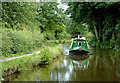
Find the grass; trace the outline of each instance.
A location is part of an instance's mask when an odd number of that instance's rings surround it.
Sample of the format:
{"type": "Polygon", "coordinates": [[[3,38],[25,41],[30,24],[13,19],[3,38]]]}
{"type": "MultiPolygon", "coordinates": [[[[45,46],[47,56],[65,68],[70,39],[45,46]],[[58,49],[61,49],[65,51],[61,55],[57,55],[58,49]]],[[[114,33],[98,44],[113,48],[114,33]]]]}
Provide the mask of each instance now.
{"type": "Polygon", "coordinates": [[[46,42],[57,43],[70,43],[72,41],[70,40],[50,40],[46,42]]]}
{"type": "Polygon", "coordinates": [[[16,69],[18,71],[22,71],[31,70],[33,67],[38,66],[39,66],[40,63],[47,64],[49,64],[53,59],[62,54],[63,48],[61,44],[56,45],[52,43],[53,44],[49,43],[45,43],[42,47],[41,49],[40,47],[40,52],[39,54],[35,54],[28,56],[15,59],[10,61],[4,62],[3,62],[1,67],[0,65],[0,70],[2,71],[1,76],[3,76],[11,74],[13,71],[14,73],[16,69]]]}
{"type": "MultiPolygon", "coordinates": [[[[48,40],[50,41],[46,41],[48,42],[43,44],[45,45],[49,45],[47,46],[53,47],[57,45],[55,43],[59,44],[57,43],[67,43],[72,41],[70,40],[48,40]]],[[[14,57],[25,55],[27,53],[22,52],[20,53],[14,54],[10,54],[6,56],[0,56],[0,59],[4,59],[14,57]]],[[[33,53],[41,49],[42,48],[44,47],[42,46],[40,47],[39,47],[35,49],[28,53],[33,53]]]]}
{"type": "MultiPolygon", "coordinates": [[[[23,52],[15,54],[10,54],[7,56],[1,56],[0,59],[5,59],[13,57],[21,56],[27,54],[23,52]]],[[[35,48],[37,49],[33,50],[30,52],[28,53],[33,53],[41,49],[43,47],[38,47],[40,48],[35,48]]]]}
{"type": "MultiPolygon", "coordinates": [[[[7,56],[0,56],[0,59],[5,59],[13,57],[21,56],[27,54],[23,52],[15,54],[10,54],[7,56]]],[[[53,47],[57,45],[53,42],[49,42],[42,44],[48,46],[53,47]]],[[[33,49],[31,52],[28,53],[33,53],[37,51],[42,49],[44,47],[42,46],[38,48],[37,47],[34,51],[33,49]]],[[[57,42],[58,42],[58,41],[57,40],[57,42]]]]}

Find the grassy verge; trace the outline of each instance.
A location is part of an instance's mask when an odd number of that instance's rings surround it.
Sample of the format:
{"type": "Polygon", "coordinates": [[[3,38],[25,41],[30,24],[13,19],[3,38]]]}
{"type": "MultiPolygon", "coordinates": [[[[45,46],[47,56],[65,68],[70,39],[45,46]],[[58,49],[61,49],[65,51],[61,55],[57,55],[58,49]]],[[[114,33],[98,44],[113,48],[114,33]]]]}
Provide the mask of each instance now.
{"type": "MultiPolygon", "coordinates": [[[[21,56],[27,54],[23,52],[16,54],[9,54],[9,56],[1,56],[0,59],[5,59],[13,57],[21,56]]],[[[28,52],[30,53],[28,54],[33,53],[41,49],[43,47],[38,47],[40,48],[35,48],[37,49],[30,51],[32,52],[28,52]]]]}
{"type": "Polygon", "coordinates": [[[17,72],[25,71],[28,70],[32,70],[33,67],[43,65],[48,64],[55,58],[62,54],[63,49],[62,45],[58,44],[60,45],[58,45],[47,43],[40,49],[40,53],[38,54],[34,54],[30,56],[23,57],[12,60],[7,62],[3,62],[1,67],[0,68],[1,72],[2,71],[0,76],[4,76],[2,77],[7,76],[13,74],[17,72]]]}
{"type": "MultiPolygon", "coordinates": [[[[52,47],[57,46],[55,45],[59,43],[67,43],[72,41],[70,40],[49,40],[51,41],[47,41],[49,42],[42,44],[45,45],[52,47]],[[54,44],[55,42],[56,44],[54,44]],[[51,43],[52,43],[52,44],[51,45],[51,43]]],[[[22,53],[14,54],[10,54],[7,56],[0,56],[0,59],[4,59],[14,57],[21,56],[27,54],[24,52],[20,52],[22,53]]],[[[39,46],[41,47],[34,49],[36,50],[33,50],[30,52],[27,53],[33,53],[41,49],[42,47],[43,49],[43,46],[39,46]]]]}
{"type": "Polygon", "coordinates": [[[70,43],[72,41],[70,40],[50,40],[46,42],[57,43],[70,43]]]}

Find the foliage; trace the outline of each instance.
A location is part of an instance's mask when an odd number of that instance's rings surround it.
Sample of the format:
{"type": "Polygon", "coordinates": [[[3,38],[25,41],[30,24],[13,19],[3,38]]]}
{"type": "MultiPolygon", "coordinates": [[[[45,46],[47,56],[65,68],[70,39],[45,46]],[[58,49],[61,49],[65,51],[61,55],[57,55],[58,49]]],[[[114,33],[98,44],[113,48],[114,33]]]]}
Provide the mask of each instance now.
{"type": "Polygon", "coordinates": [[[61,43],[62,42],[59,38],[59,43],[61,43]]]}
{"type": "Polygon", "coordinates": [[[39,26],[41,30],[42,33],[46,33],[45,38],[47,38],[49,40],[50,39],[54,39],[54,37],[57,39],[61,38],[63,35],[62,33],[66,32],[65,31],[65,27],[63,23],[64,17],[66,15],[63,14],[61,9],[57,7],[58,3],[54,2],[53,3],[49,2],[50,3],[47,2],[45,3],[41,3],[41,6],[39,7],[37,12],[38,12],[37,16],[37,20],[40,24],[40,26],[39,26]],[[51,36],[51,32],[52,34],[54,36],[51,36]],[[51,37],[53,38],[50,38],[51,37]]]}
{"type": "Polygon", "coordinates": [[[57,43],[64,43],[62,44],[66,43],[70,43],[72,41],[70,40],[50,40],[46,42],[54,43],[57,44],[55,43],[59,44],[57,43]]]}
{"type": "Polygon", "coordinates": [[[110,48],[114,48],[115,44],[115,40],[113,39],[110,40],[110,46],[109,44],[110,48]]]}
{"type": "Polygon", "coordinates": [[[27,2],[29,3],[21,2],[3,2],[2,5],[2,18],[3,24],[5,27],[6,28],[12,28],[14,30],[24,30],[22,29],[37,30],[42,32],[42,33],[44,32],[45,39],[54,39],[65,38],[64,34],[65,35],[68,33],[65,33],[66,31],[64,23],[64,19],[65,15],[63,14],[62,9],[57,7],[58,3],[54,2],[39,3],[33,2],[27,2]]]}
{"type": "Polygon", "coordinates": [[[61,55],[63,47],[60,45],[56,46],[55,44],[47,43],[40,49],[40,53],[39,54],[35,54],[28,56],[27,55],[24,59],[24,57],[15,59],[10,61],[4,62],[2,63],[2,67],[0,67],[0,70],[2,70],[2,77],[4,73],[4,72],[8,70],[12,70],[14,68],[16,69],[14,70],[23,71],[31,70],[33,68],[31,67],[39,66],[39,63],[43,62],[49,64],[53,58],[55,58],[60,55],[61,55]]]}
{"type": "Polygon", "coordinates": [[[52,32],[48,31],[44,32],[43,31],[43,36],[44,40],[54,40],[55,38],[54,34],[52,32]]]}
{"type": "MultiPolygon", "coordinates": [[[[118,2],[106,2],[102,3],[98,2],[85,2],[87,3],[81,2],[73,2],[75,3],[69,2],[68,4],[69,8],[66,10],[66,14],[71,15],[70,17],[71,17],[75,22],[80,23],[80,22],[86,25],[88,25],[89,32],[90,30],[95,36],[95,40],[97,40],[93,42],[100,42],[98,43],[102,44],[102,42],[109,41],[111,43],[110,48],[113,48],[113,45],[115,45],[112,39],[114,38],[115,42],[117,39],[119,35],[120,38],[119,31],[119,25],[120,17],[119,19],[120,15],[120,6],[118,2]]],[[[97,45],[99,46],[100,45],[96,44],[97,45]]]]}
{"type": "Polygon", "coordinates": [[[62,39],[69,38],[70,36],[66,31],[64,23],[64,19],[65,15],[62,13],[62,9],[61,9],[57,7],[58,3],[54,2],[50,3],[45,3],[27,2],[29,3],[21,2],[3,2],[2,5],[2,21],[3,29],[2,34],[3,32],[2,43],[3,41],[2,52],[3,56],[5,55],[7,56],[13,54],[20,53],[25,52],[23,53],[28,53],[32,51],[32,50],[37,48],[41,46],[42,42],[48,40],[62,39]]]}
{"type": "Polygon", "coordinates": [[[42,60],[42,62],[47,63],[51,62],[50,61],[50,59],[52,55],[51,56],[49,50],[52,48],[48,46],[43,46],[42,51],[41,49],[41,53],[43,57],[41,58],[42,60]]]}
{"type": "Polygon", "coordinates": [[[2,2],[2,20],[5,25],[6,28],[18,29],[22,29],[23,27],[24,26],[30,29],[40,28],[36,25],[38,25],[38,22],[34,19],[36,19],[37,10],[36,12],[36,6],[38,6],[38,3],[27,3],[23,2],[25,3],[21,2],[2,2]],[[33,26],[34,24],[34,28],[33,26]]]}
{"type": "Polygon", "coordinates": [[[69,39],[67,40],[71,39],[71,34],[70,34],[66,32],[65,37],[65,39],[69,39]]]}
{"type": "Polygon", "coordinates": [[[11,37],[10,39],[8,32],[9,33],[11,32],[8,30],[4,30],[6,29],[2,30],[4,31],[0,30],[1,32],[5,32],[6,33],[2,33],[2,48],[1,46],[2,50],[2,55],[4,55],[9,54],[14,52],[10,49],[13,48],[13,42],[11,41],[11,37]]]}
{"type": "Polygon", "coordinates": [[[44,41],[43,36],[44,35],[40,33],[42,32],[36,30],[32,31],[32,33],[33,37],[32,35],[33,39],[33,42],[34,40],[33,45],[34,48],[39,47],[43,44],[43,39],[44,41]]]}
{"type": "Polygon", "coordinates": [[[10,29],[3,29],[2,33],[3,31],[2,38],[2,53],[3,57],[5,55],[9,56],[11,54],[22,53],[20,52],[28,53],[32,51],[32,50],[37,48],[41,46],[43,38],[41,37],[42,35],[41,33],[37,31],[38,32],[32,31],[34,32],[30,32],[29,30],[18,31],[10,29]]]}
{"type": "Polygon", "coordinates": [[[70,34],[67,34],[72,36],[69,36],[68,40],[69,38],[70,40],[73,36],[74,38],[78,37],[79,31],[80,33],[81,38],[83,34],[87,39],[89,43],[90,43],[90,42],[92,39],[94,35],[92,35],[94,34],[90,32],[88,28],[88,25],[86,25],[80,22],[79,23],[74,21],[73,18],[70,18],[66,17],[65,19],[65,23],[66,27],[64,28],[66,28],[66,32],[70,34]]]}
{"type": "Polygon", "coordinates": [[[96,42],[96,47],[100,47],[100,43],[98,42],[96,42]]]}

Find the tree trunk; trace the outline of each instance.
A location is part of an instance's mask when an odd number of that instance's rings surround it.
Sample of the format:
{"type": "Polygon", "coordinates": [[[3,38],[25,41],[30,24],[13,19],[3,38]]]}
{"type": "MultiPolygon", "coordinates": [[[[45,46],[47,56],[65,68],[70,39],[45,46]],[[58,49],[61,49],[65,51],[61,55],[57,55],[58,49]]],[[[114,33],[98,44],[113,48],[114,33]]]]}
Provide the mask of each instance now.
{"type": "Polygon", "coordinates": [[[100,42],[98,37],[99,33],[98,35],[96,24],[95,26],[96,22],[94,15],[93,18],[93,22],[95,33],[96,37],[98,42],[100,42]]]}
{"type": "Polygon", "coordinates": [[[98,36],[98,34],[96,26],[94,26],[95,34],[98,42],[100,42],[98,36]]]}
{"type": "Polygon", "coordinates": [[[102,33],[103,35],[102,30],[102,26],[100,26],[99,29],[99,38],[100,36],[99,41],[102,42],[103,42],[102,33]]]}

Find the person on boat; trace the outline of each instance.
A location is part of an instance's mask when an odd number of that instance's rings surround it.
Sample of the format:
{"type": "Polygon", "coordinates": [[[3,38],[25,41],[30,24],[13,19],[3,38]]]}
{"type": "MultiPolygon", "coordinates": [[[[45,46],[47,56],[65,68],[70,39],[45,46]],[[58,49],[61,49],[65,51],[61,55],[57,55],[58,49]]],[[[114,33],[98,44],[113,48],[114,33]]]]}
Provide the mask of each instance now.
{"type": "Polygon", "coordinates": [[[80,31],[78,37],[79,39],[80,37],[80,31]]]}
{"type": "Polygon", "coordinates": [[[87,40],[86,39],[84,36],[84,34],[81,39],[87,40]]]}
{"type": "Polygon", "coordinates": [[[71,39],[74,40],[74,37],[71,39]]]}

